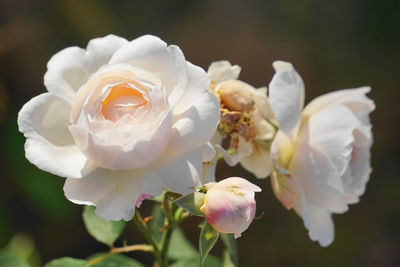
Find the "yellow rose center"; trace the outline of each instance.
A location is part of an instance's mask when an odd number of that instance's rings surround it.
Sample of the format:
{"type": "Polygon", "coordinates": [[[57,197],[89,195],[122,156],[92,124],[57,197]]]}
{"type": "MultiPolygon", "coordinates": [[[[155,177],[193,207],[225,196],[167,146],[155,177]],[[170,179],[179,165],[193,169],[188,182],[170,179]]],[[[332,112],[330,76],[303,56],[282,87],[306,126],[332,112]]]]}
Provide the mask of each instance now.
{"type": "Polygon", "coordinates": [[[104,117],[105,118],[114,122],[118,120],[122,117],[127,114],[133,114],[139,107],[144,105],[148,103],[142,91],[135,88],[137,85],[132,86],[127,83],[114,85],[107,95],[101,103],[101,111],[104,117]]]}

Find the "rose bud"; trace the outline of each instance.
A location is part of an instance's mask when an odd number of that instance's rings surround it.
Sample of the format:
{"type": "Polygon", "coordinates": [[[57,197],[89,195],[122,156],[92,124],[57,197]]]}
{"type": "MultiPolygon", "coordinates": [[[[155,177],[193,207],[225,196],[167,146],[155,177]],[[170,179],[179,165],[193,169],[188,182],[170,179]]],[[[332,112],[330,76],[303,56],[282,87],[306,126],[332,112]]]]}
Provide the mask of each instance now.
{"type": "Polygon", "coordinates": [[[200,209],[205,215],[207,222],[216,230],[222,233],[234,233],[235,238],[240,237],[242,232],[246,230],[251,223],[255,215],[256,207],[256,203],[254,197],[254,192],[258,192],[262,191],[259,187],[242,178],[236,177],[232,177],[223,180],[217,183],[209,183],[205,185],[207,192],[204,198],[204,203],[200,209]]]}

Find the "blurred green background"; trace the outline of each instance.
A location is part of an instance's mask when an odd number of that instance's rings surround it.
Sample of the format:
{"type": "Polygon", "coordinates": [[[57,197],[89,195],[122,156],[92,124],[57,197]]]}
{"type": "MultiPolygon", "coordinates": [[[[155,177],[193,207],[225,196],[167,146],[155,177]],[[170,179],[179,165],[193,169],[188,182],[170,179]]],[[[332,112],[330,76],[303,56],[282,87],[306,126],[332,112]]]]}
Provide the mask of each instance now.
{"type": "MultiPolygon", "coordinates": [[[[295,1],[277,0],[265,1],[211,0],[135,1],[1,0],[0,5],[0,99],[1,147],[0,220],[0,247],[4,246],[18,233],[25,233],[32,238],[42,263],[58,257],[67,256],[83,258],[107,248],[99,244],[86,233],[81,218],[82,207],[72,204],[65,199],[62,191],[63,179],[41,171],[27,161],[24,156],[24,137],[17,130],[16,119],[19,109],[32,97],[44,92],[43,78],[47,62],[54,53],[69,46],[85,47],[90,39],[112,33],[131,39],[147,33],[157,35],[169,43],[180,46],[188,60],[206,69],[212,61],[225,59],[242,67],[241,79],[257,87],[267,85],[274,74],[271,64],[276,59],[291,61],[303,78],[306,85],[306,101],[332,90],[370,85],[373,89],[369,96],[376,102],[377,108],[372,117],[375,140],[372,153],[373,172],[366,191],[359,204],[352,206],[347,214],[334,216],[337,237],[329,248],[321,248],[317,243],[310,241],[302,222],[294,213],[286,211],[274,197],[268,180],[257,180],[239,167],[230,169],[222,165],[218,170],[218,177],[243,176],[261,186],[264,191],[257,196],[258,214],[264,213],[239,240],[240,266],[400,266],[400,230],[399,128],[400,88],[399,84],[400,40],[400,0],[349,0],[326,1],[311,0],[295,1]]],[[[132,244],[144,241],[132,225],[123,234],[132,244]]],[[[199,232],[195,220],[185,225],[189,238],[195,243],[199,232]]],[[[131,254],[149,265],[152,258],[142,253],[131,254]]],[[[213,251],[217,254],[221,252],[220,245],[213,251]]]]}

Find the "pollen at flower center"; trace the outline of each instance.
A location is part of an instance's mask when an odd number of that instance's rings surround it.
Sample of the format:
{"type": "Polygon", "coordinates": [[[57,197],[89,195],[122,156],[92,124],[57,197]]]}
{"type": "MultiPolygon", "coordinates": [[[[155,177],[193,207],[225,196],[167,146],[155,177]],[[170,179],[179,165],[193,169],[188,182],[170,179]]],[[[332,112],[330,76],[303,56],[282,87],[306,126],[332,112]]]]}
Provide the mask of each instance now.
{"type": "Polygon", "coordinates": [[[101,111],[104,117],[105,118],[114,122],[118,120],[127,114],[133,114],[139,107],[144,105],[149,102],[145,97],[143,92],[130,86],[127,84],[120,84],[112,87],[112,88],[106,96],[101,103],[101,111]]]}

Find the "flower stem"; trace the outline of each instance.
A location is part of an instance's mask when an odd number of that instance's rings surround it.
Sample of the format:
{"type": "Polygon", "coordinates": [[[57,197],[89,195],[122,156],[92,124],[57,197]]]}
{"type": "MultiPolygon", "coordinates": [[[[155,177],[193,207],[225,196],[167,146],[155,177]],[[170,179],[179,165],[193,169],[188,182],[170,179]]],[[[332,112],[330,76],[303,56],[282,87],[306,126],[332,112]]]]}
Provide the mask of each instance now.
{"type": "Polygon", "coordinates": [[[138,209],[136,209],[133,221],[139,229],[144,236],[147,241],[148,241],[153,248],[153,252],[156,258],[157,262],[161,263],[161,256],[159,244],[151,233],[146,223],[142,217],[138,209]]]}
{"type": "Polygon", "coordinates": [[[153,252],[153,247],[149,245],[145,244],[136,244],[138,245],[133,245],[121,247],[112,247],[109,252],[100,256],[95,258],[88,261],[88,266],[92,266],[104,260],[113,254],[130,252],[134,251],[138,251],[153,252]]]}

